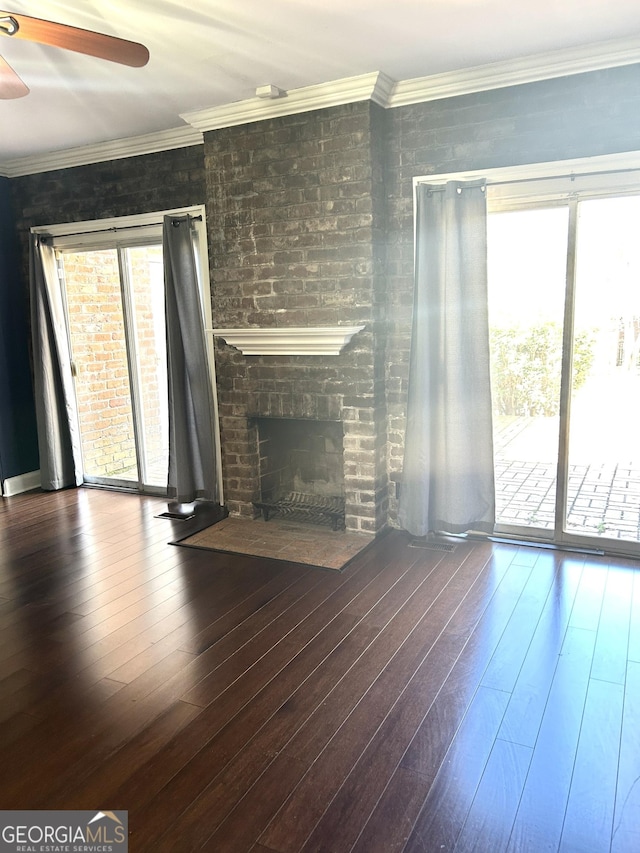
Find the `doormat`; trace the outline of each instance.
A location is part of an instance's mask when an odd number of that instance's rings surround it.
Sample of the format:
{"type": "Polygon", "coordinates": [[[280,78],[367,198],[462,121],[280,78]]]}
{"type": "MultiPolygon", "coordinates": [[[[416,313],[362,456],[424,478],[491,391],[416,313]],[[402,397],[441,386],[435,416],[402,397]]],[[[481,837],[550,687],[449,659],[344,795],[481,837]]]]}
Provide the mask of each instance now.
{"type": "Polygon", "coordinates": [[[277,518],[273,518],[266,522],[262,519],[245,519],[229,517],[196,533],[171,543],[178,545],[220,552],[267,558],[308,565],[313,567],[341,571],[356,556],[374,541],[374,537],[363,534],[332,530],[323,526],[277,518]]]}

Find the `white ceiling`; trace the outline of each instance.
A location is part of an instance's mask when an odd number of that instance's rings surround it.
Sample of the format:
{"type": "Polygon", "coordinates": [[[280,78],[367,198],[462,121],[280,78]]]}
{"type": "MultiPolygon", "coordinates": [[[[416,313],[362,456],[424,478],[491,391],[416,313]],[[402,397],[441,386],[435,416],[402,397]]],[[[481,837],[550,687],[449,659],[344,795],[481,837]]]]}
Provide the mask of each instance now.
{"type": "Polygon", "coordinates": [[[7,11],[39,17],[145,43],[151,59],[145,68],[131,68],[70,52],[0,37],[0,52],[32,91],[26,98],[0,101],[0,165],[19,159],[187,126],[182,114],[254,99],[256,88],[270,83],[286,91],[379,71],[394,81],[404,81],[541,54],[597,45],[614,39],[638,47],[637,57],[640,62],[640,1],[632,0],[353,0],[32,0],[10,2],[7,11]]]}

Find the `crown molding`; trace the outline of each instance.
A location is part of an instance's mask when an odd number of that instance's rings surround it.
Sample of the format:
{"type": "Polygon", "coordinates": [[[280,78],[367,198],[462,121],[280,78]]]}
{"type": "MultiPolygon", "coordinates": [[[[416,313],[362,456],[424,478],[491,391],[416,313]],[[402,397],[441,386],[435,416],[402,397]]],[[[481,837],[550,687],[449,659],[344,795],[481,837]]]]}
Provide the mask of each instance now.
{"type": "Polygon", "coordinates": [[[182,119],[202,132],[250,123],[256,121],[312,111],[345,104],[371,100],[385,108],[396,83],[380,71],[305,87],[285,92],[280,98],[266,99],[256,97],[243,101],[181,114],[182,119]]]}
{"type": "Polygon", "coordinates": [[[385,108],[392,108],[587,72],[640,63],[640,37],[635,37],[598,43],[523,57],[402,81],[394,81],[381,71],[288,91],[279,98],[265,100],[257,97],[234,103],[182,114],[182,119],[203,132],[298,113],[366,100],[370,100],[385,108]]]}
{"type": "Polygon", "coordinates": [[[640,63],[640,37],[635,37],[598,43],[523,57],[399,82],[394,86],[387,103],[386,107],[397,107],[534,82],[604,69],[640,63]]]}
{"type": "Polygon", "coordinates": [[[8,161],[0,165],[0,174],[6,177],[14,177],[103,162],[174,149],[199,145],[203,143],[202,133],[189,125],[178,128],[86,146],[56,151],[43,155],[29,156],[8,161]]]}
{"type": "Polygon", "coordinates": [[[369,100],[384,108],[393,108],[588,72],[640,63],[640,36],[597,43],[539,54],[401,81],[396,81],[379,71],[288,91],[278,98],[268,99],[256,97],[246,100],[182,114],[180,118],[186,122],[185,126],[155,133],[17,159],[0,164],[0,175],[9,178],[202,144],[204,132],[289,115],[369,100]]]}

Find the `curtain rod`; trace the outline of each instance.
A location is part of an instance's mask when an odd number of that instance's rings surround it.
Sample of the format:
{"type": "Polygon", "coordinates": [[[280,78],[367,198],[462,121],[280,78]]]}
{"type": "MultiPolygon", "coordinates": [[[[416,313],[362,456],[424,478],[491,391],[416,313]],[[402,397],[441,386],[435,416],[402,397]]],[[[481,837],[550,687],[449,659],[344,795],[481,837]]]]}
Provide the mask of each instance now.
{"type": "Polygon", "coordinates": [[[473,189],[480,189],[483,194],[486,190],[486,185],[481,183],[477,180],[466,182],[453,179],[451,181],[446,183],[430,185],[428,182],[418,182],[418,186],[426,186],[428,189],[428,194],[436,193],[445,191],[449,183],[457,183],[462,185],[457,187],[457,194],[460,195],[464,190],[473,189]]]}
{"type": "Polygon", "coordinates": [[[568,180],[573,181],[581,179],[596,178],[612,175],[627,174],[640,171],[637,167],[627,169],[616,169],[586,172],[576,172],[558,173],[542,176],[526,177],[493,181],[487,180],[487,186],[499,186],[524,183],[531,183],[547,181],[568,180]]]}
{"type": "MultiPolygon", "coordinates": [[[[558,180],[573,180],[589,178],[596,178],[611,175],[620,175],[640,172],[640,166],[629,166],[629,167],[582,171],[574,169],[566,172],[560,170],[542,174],[523,175],[522,177],[509,176],[502,178],[491,178],[492,168],[487,169],[486,174],[469,175],[453,173],[442,178],[438,175],[426,176],[414,179],[417,185],[432,184],[434,188],[443,187],[448,183],[453,182],[466,183],[485,179],[487,187],[558,180]]],[[[527,167],[505,167],[505,169],[523,169],[527,167]]],[[[532,164],[532,169],[540,164],[532,164]]]]}
{"type": "MultiPolygon", "coordinates": [[[[71,232],[55,236],[63,238],[96,234],[112,233],[130,230],[139,230],[145,228],[156,228],[162,224],[161,222],[153,222],[136,225],[122,226],[113,226],[91,230],[76,232],[71,232]]],[[[196,221],[202,221],[202,215],[191,216],[191,220],[196,221]]],[[[42,232],[39,236],[44,237],[48,237],[52,236],[42,232]]],[[[179,213],[173,216],[174,221],[178,221],[179,213]]],[[[189,214],[184,214],[188,216],[189,214]]]]}

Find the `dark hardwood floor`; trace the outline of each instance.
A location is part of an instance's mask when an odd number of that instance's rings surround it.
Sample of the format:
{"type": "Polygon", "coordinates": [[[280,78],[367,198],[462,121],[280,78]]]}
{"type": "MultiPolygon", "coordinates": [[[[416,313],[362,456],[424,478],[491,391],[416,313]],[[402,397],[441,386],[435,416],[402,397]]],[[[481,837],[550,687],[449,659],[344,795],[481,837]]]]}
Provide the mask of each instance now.
{"type": "Polygon", "coordinates": [[[155,518],[167,507],[159,499],[82,489],[0,499],[0,729],[1,805],[3,809],[128,809],[131,851],[243,853],[442,851],[543,851],[637,853],[640,849],[640,576],[635,562],[502,544],[461,544],[451,553],[412,548],[406,535],[393,530],[339,573],[278,562],[188,549],[167,544],[194,523],[155,518]]]}

